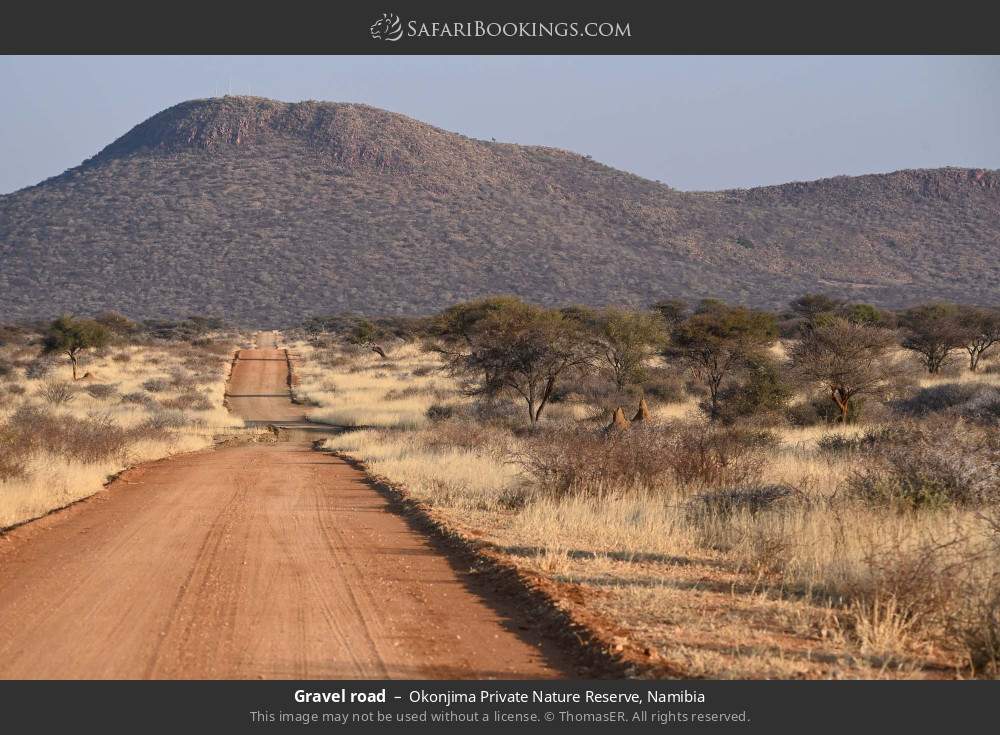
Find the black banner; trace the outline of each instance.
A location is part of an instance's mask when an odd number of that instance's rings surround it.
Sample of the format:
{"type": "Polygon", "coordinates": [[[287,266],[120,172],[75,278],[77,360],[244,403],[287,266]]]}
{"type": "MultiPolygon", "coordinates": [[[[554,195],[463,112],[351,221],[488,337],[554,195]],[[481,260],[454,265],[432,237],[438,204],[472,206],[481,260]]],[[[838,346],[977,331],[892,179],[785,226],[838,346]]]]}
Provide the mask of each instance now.
{"type": "Polygon", "coordinates": [[[989,17],[988,3],[949,4],[946,9],[925,4],[847,3],[830,4],[610,2],[606,3],[552,2],[469,3],[450,0],[427,0],[422,2],[336,3],[285,3],[269,6],[203,4],[191,9],[178,4],[125,12],[88,3],[52,9],[43,3],[8,12],[0,26],[0,53],[278,53],[339,54],[674,54],[697,53],[992,53],[1000,50],[1000,37],[989,17]]]}
{"type": "Polygon", "coordinates": [[[386,682],[374,681],[312,682],[10,682],[0,683],[0,704],[5,732],[66,732],[84,728],[97,732],[404,732],[599,732],[638,733],[670,729],[685,732],[733,731],[771,733],[934,732],[992,731],[999,689],[991,682],[647,682],[643,681],[539,682],[386,682]]]}

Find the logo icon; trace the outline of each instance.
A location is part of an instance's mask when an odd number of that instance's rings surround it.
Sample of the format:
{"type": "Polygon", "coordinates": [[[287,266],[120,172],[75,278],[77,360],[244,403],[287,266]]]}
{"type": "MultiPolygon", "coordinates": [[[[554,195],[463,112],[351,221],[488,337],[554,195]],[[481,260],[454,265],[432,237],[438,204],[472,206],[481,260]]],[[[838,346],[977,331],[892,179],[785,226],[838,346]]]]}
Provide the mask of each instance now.
{"type": "Polygon", "coordinates": [[[403,28],[399,16],[391,13],[383,13],[382,17],[375,23],[370,28],[371,37],[376,40],[381,40],[393,42],[399,40],[403,34],[403,28]]]}

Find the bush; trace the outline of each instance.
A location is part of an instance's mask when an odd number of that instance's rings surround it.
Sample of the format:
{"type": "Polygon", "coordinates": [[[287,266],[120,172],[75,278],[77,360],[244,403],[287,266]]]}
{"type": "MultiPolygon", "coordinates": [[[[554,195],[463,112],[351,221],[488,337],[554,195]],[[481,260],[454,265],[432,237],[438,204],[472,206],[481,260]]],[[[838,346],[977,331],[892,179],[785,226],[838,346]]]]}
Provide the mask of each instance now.
{"type": "Polygon", "coordinates": [[[202,411],[210,410],[213,407],[211,401],[202,394],[195,392],[185,392],[173,398],[160,401],[161,406],[168,409],[202,411]]]}
{"type": "Polygon", "coordinates": [[[996,425],[1000,422],[1000,389],[991,387],[974,395],[967,403],[960,407],[960,414],[966,418],[980,423],[996,425]]]}
{"type": "Polygon", "coordinates": [[[631,386],[624,390],[620,390],[603,374],[596,372],[577,376],[572,380],[556,384],[550,399],[552,404],[567,402],[583,402],[594,406],[606,412],[610,412],[617,406],[638,400],[638,390],[631,386]]]}
{"type": "Polygon", "coordinates": [[[100,416],[80,419],[55,415],[36,406],[23,405],[9,418],[8,427],[18,435],[22,454],[28,456],[41,451],[46,451],[85,463],[94,463],[116,456],[123,457],[129,442],[129,433],[109,418],[100,416]]]}
{"type": "Polygon", "coordinates": [[[995,506],[989,510],[979,515],[991,531],[984,543],[974,546],[965,553],[965,559],[959,558],[960,572],[956,574],[954,569],[946,576],[957,589],[952,598],[958,604],[945,617],[945,630],[952,640],[960,641],[964,646],[973,674],[990,676],[996,679],[1000,674],[1000,568],[996,563],[1000,556],[1000,507],[995,506]],[[983,558],[991,562],[984,568],[982,564],[983,558]]]}
{"type": "Polygon", "coordinates": [[[449,449],[458,448],[488,455],[500,461],[504,461],[510,458],[512,445],[515,441],[513,434],[508,429],[489,426],[473,420],[464,420],[458,411],[456,418],[439,422],[428,436],[426,440],[428,447],[436,449],[449,449]]]}
{"type": "Polygon", "coordinates": [[[180,411],[175,409],[165,409],[156,412],[147,419],[140,427],[143,431],[161,432],[171,429],[176,429],[185,427],[190,423],[189,419],[180,411]]]}
{"type": "Polygon", "coordinates": [[[194,388],[198,383],[197,375],[196,377],[183,370],[173,370],[169,378],[169,386],[174,389],[189,390],[194,388]]]}
{"type": "Polygon", "coordinates": [[[159,405],[153,397],[144,393],[138,392],[133,392],[122,395],[121,399],[121,403],[140,405],[147,408],[153,408],[159,405]]]}
{"type": "Polygon", "coordinates": [[[232,344],[206,337],[207,338],[199,338],[191,341],[191,345],[208,354],[220,357],[228,357],[232,355],[234,347],[232,344]]]}
{"type": "Polygon", "coordinates": [[[24,440],[20,434],[8,426],[0,425],[0,482],[22,476],[26,468],[27,454],[24,440]]]}
{"type": "Polygon", "coordinates": [[[515,456],[515,461],[519,463],[536,485],[545,492],[559,497],[571,494],[603,495],[622,486],[639,487],[647,489],[654,487],[660,478],[671,471],[670,456],[671,437],[664,432],[653,427],[634,427],[636,429],[607,435],[599,431],[577,428],[535,433],[529,440],[525,449],[515,456]]]}
{"type": "Polygon", "coordinates": [[[671,372],[661,369],[650,369],[648,377],[642,384],[642,392],[645,397],[664,404],[683,402],[687,397],[684,381],[681,377],[671,372]]]}
{"type": "Polygon", "coordinates": [[[1000,389],[983,383],[946,383],[921,389],[909,398],[897,401],[894,405],[896,411],[905,415],[921,417],[937,413],[951,414],[964,417],[982,423],[992,424],[1000,420],[1000,389]]]}
{"type": "Polygon", "coordinates": [[[948,424],[938,422],[928,425],[913,425],[904,441],[896,441],[878,449],[872,465],[854,473],[848,481],[848,487],[852,494],[870,504],[912,508],[936,507],[951,505],[977,506],[1000,500],[1000,439],[992,432],[982,431],[961,421],[948,424]]]}
{"type": "Polygon", "coordinates": [[[108,400],[118,394],[117,385],[109,384],[91,384],[85,388],[85,392],[92,397],[98,400],[108,400]]]}
{"type": "Polygon", "coordinates": [[[433,422],[438,422],[447,420],[452,418],[456,415],[457,407],[455,404],[448,404],[434,403],[426,410],[426,417],[433,422]]]}
{"type": "Polygon", "coordinates": [[[960,613],[949,620],[950,632],[963,643],[973,672],[996,677],[1000,674],[1000,580],[995,577],[985,585],[972,585],[963,597],[964,604],[960,613]]]}
{"type": "Polygon", "coordinates": [[[914,441],[919,441],[920,436],[919,431],[906,424],[893,424],[893,425],[869,428],[862,433],[852,436],[846,436],[834,433],[825,435],[818,440],[817,446],[820,451],[834,453],[869,452],[895,444],[904,444],[914,441]]]}
{"type": "Polygon", "coordinates": [[[683,484],[710,487],[719,487],[754,484],[759,478],[764,468],[764,456],[760,442],[763,436],[759,434],[729,430],[712,430],[699,427],[677,435],[673,443],[670,464],[675,478],[683,484]]]}
{"type": "Polygon", "coordinates": [[[39,389],[38,394],[41,398],[51,405],[56,406],[66,405],[76,399],[76,391],[73,386],[65,382],[58,381],[46,384],[39,389]]]}
{"type": "Polygon", "coordinates": [[[612,433],[576,428],[535,434],[528,441],[526,447],[515,459],[540,488],[558,496],[570,494],[602,495],[622,486],[654,491],[667,481],[700,487],[716,487],[756,482],[763,468],[763,453],[759,444],[761,437],[757,434],[684,426],[633,425],[626,431],[612,433]]]}
{"type": "Polygon", "coordinates": [[[925,416],[931,413],[943,411],[953,408],[967,402],[979,391],[987,386],[977,383],[944,383],[923,388],[910,397],[896,402],[893,407],[901,413],[912,416],[925,416]]]}
{"type": "MultiPolygon", "coordinates": [[[[725,387],[718,393],[717,418],[725,424],[732,424],[740,420],[755,418],[765,420],[778,414],[786,405],[790,397],[791,393],[780,376],[777,367],[770,361],[759,360],[749,367],[747,379],[743,382],[725,387]]],[[[710,405],[702,404],[702,410],[710,412],[710,405]]]]}
{"type": "Polygon", "coordinates": [[[712,492],[699,494],[691,501],[690,510],[697,518],[707,514],[726,517],[735,513],[744,512],[755,515],[761,512],[796,503],[806,504],[808,500],[801,491],[788,485],[776,484],[724,489],[712,492]]]}
{"type": "MultiPolygon", "coordinates": [[[[436,396],[441,392],[433,386],[410,385],[404,388],[398,389],[391,389],[383,394],[383,400],[390,401],[404,399],[419,396],[436,396]]],[[[330,390],[330,392],[336,392],[336,386],[332,384],[324,385],[324,390],[330,390]]]]}
{"type": "Polygon", "coordinates": [[[509,401],[485,397],[481,397],[472,404],[468,410],[470,414],[475,420],[490,426],[512,429],[517,429],[525,424],[523,413],[519,408],[509,401]]]}
{"type": "Polygon", "coordinates": [[[753,449],[773,449],[779,447],[782,443],[781,437],[773,431],[766,429],[742,427],[731,427],[724,432],[734,441],[753,449]]]}
{"type": "Polygon", "coordinates": [[[822,422],[823,420],[818,413],[814,404],[810,400],[789,405],[785,411],[785,418],[787,422],[793,426],[804,427],[813,426],[822,422]]]}
{"type": "Polygon", "coordinates": [[[5,358],[0,358],[0,378],[5,379],[10,378],[15,372],[15,368],[12,362],[5,358]]]}
{"type": "MultiPolygon", "coordinates": [[[[841,414],[835,403],[826,395],[818,395],[810,398],[809,403],[817,418],[816,423],[824,423],[831,424],[840,422],[841,414]]],[[[852,424],[856,423],[861,419],[864,406],[864,399],[859,397],[850,400],[848,404],[847,423],[852,424]]]]}
{"type": "Polygon", "coordinates": [[[27,365],[25,369],[26,377],[34,380],[41,379],[50,373],[54,366],[54,361],[49,358],[40,358],[27,365]]]}
{"type": "Polygon", "coordinates": [[[151,393],[155,393],[162,392],[171,387],[170,379],[161,377],[148,379],[141,385],[145,390],[151,393]]]}

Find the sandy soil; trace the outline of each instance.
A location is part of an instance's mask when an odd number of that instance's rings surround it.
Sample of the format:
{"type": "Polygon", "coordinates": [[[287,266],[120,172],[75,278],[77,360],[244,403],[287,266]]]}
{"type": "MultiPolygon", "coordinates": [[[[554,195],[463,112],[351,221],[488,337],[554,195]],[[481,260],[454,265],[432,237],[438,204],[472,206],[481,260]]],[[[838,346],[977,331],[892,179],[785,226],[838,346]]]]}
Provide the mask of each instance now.
{"type": "MultiPolygon", "coordinates": [[[[569,660],[533,631],[531,624],[442,553],[398,515],[362,473],[333,456],[312,451],[313,435],[293,431],[285,442],[233,446],[190,454],[132,469],[97,496],[0,537],[0,678],[536,678],[572,675],[569,660]]],[[[297,422],[303,412],[288,400],[286,356],[268,335],[236,361],[229,391],[231,409],[250,421],[297,422]]]]}

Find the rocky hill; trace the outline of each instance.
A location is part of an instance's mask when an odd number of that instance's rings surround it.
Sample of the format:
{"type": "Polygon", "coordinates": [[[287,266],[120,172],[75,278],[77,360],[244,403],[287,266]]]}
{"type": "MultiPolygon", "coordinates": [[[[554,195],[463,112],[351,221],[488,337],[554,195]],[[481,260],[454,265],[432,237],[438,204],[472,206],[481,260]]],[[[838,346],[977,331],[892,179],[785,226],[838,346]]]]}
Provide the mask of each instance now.
{"type": "Polygon", "coordinates": [[[931,297],[980,302],[1000,302],[1000,171],[962,169],[915,170],[723,192],[681,192],[564,150],[472,140],[387,111],[361,105],[311,102],[289,104],[248,96],[184,102],[151,117],[73,170],[0,199],[0,318],[47,316],[59,311],[84,313],[113,308],[137,317],[211,314],[258,325],[282,325],[312,314],[351,310],[370,313],[415,313],[486,293],[511,292],[545,303],[644,304],[662,297],[720,297],[760,305],[777,305],[804,291],[823,291],[894,307],[931,297]]]}

